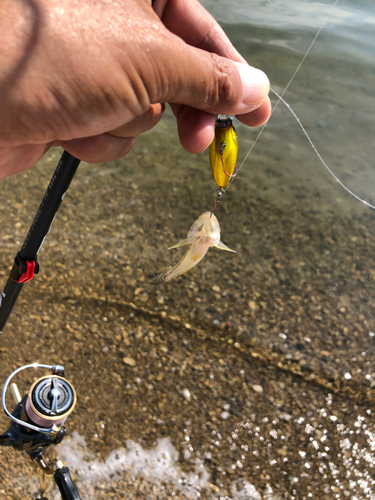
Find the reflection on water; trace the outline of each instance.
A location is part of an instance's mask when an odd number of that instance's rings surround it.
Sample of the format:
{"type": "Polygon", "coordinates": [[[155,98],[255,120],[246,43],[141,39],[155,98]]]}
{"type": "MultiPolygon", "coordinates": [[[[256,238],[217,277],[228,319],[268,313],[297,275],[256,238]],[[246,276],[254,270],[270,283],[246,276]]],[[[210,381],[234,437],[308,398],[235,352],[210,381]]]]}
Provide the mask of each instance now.
{"type": "MultiPolygon", "coordinates": [[[[190,155],[181,151],[171,113],[151,132],[140,138],[131,154],[123,160],[101,166],[81,165],[40,254],[41,274],[25,286],[17,308],[1,338],[1,381],[17,366],[34,361],[64,364],[77,390],[79,405],[67,425],[74,434],[56,451],[73,465],[83,498],[121,498],[293,499],[375,499],[374,471],[375,299],[374,214],[346,194],[318,161],[290,113],[280,104],[217,211],[224,241],[238,253],[212,252],[189,274],[150,291],[149,281],[176,254],[165,249],[185,236],[192,222],[212,205],[215,188],[206,154],[190,155]],[[143,298],[134,316],[132,309],[143,298]]],[[[374,119],[374,62],[369,56],[375,10],[348,0],[337,7],[285,96],[301,119],[328,164],[350,189],[372,202],[374,119]]],[[[251,63],[267,71],[276,90],[283,91],[329,10],[329,3],[299,1],[269,2],[204,2],[222,22],[231,39],[251,63]]],[[[36,168],[1,183],[0,211],[2,220],[0,277],[4,283],[11,261],[25,235],[60,155],[53,150],[36,168]]],[[[20,469],[15,453],[6,450],[1,484],[4,494],[20,500],[36,489],[20,469]]],[[[237,125],[242,159],[259,132],[237,125]]]]}
{"type": "MultiPolygon", "coordinates": [[[[279,92],[283,91],[329,12],[330,16],[306,60],[294,79],[285,97],[299,115],[319,150],[338,174],[366,197],[372,196],[371,189],[362,189],[375,180],[371,163],[371,136],[374,132],[373,113],[375,106],[373,91],[374,85],[373,35],[374,11],[371,7],[358,6],[353,2],[341,2],[331,11],[332,3],[290,2],[254,2],[250,7],[244,2],[227,3],[209,2],[205,3],[225,25],[226,30],[233,42],[250,63],[262,68],[269,74],[272,86],[279,92]],[[236,25],[231,17],[237,8],[256,19],[253,26],[239,24],[246,16],[238,17],[236,25]]],[[[311,196],[310,188],[321,193],[325,204],[324,209],[329,209],[326,203],[330,200],[331,210],[342,212],[346,207],[346,199],[318,162],[291,115],[280,105],[271,119],[248,164],[244,176],[258,175],[258,154],[262,164],[278,172],[278,184],[304,191],[307,199],[311,196]]],[[[282,202],[279,188],[275,192],[273,182],[267,177],[269,196],[282,202]]],[[[248,143],[242,138],[244,149],[254,140],[254,134],[248,143]]],[[[244,130],[239,130],[240,137],[250,135],[244,130]]],[[[288,193],[287,200],[293,200],[293,193],[288,193]]]]}
{"type": "MultiPolygon", "coordinates": [[[[247,421],[231,422],[232,432],[228,432],[224,423],[218,426],[208,421],[204,426],[210,438],[202,457],[195,459],[195,472],[185,473],[180,469],[178,461],[179,454],[167,438],[159,439],[155,447],[145,451],[140,444],[128,441],[125,449],[114,450],[103,462],[94,458],[82,437],[75,433],[62,444],[59,455],[77,471],[77,482],[93,498],[98,482],[103,490],[110,490],[115,483],[117,490],[131,475],[131,484],[138,478],[137,487],[144,481],[152,483],[158,496],[163,495],[163,483],[171,484],[170,497],[202,498],[202,491],[216,491],[210,472],[210,462],[214,460],[220,449],[227,448],[226,454],[231,457],[230,471],[239,470],[240,474],[233,480],[228,488],[232,495],[220,496],[221,500],[232,498],[252,500],[287,498],[278,482],[290,481],[291,498],[323,498],[322,492],[326,498],[371,498],[375,484],[373,469],[375,465],[375,434],[369,418],[372,410],[367,410],[363,416],[356,415],[355,408],[337,408],[332,394],[328,394],[324,406],[315,412],[309,411],[301,417],[286,412],[276,405],[270,417],[259,418],[255,412],[247,421]],[[253,469],[253,476],[262,476],[267,484],[262,494],[241,473],[245,467],[253,469]],[[292,432],[298,436],[297,443],[290,444],[292,432]],[[306,489],[306,495],[300,497],[302,489],[306,489]],[[292,461],[294,471],[288,464],[292,461]],[[315,481],[310,482],[312,475],[315,481]]],[[[184,457],[190,457],[192,447],[190,443],[191,429],[185,429],[185,442],[184,457]]],[[[236,420],[227,410],[221,413],[221,421],[236,420]]],[[[226,403],[222,406],[229,410],[231,405],[226,403]]]]}

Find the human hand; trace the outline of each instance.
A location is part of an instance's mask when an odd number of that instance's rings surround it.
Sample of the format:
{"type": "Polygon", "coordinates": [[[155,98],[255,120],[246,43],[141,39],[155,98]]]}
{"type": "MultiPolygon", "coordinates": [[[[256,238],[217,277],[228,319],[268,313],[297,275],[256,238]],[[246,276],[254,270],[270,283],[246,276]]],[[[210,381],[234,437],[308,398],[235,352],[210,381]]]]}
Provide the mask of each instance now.
{"type": "Polygon", "coordinates": [[[32,166],[52,144],[62,146],[73,155],[91,163],[111,160],[124,156],[131,148],[136,136],[154,126],[162,116],[165,102],[169,102],[176,117],[181,143],[190,152],[197,153],[206,148],[213,139],[215,118],[218,113],[235,115],[247,125],[256,126],[265,122],[270,115],[269,84],[264,73],[247,66],[216,22],[196,0],[156,0],[153,11],[149,0],[95,0],[34,0],[26,2],[3,0],[0,4],[0,31],[1,35],[0,70],[0,176],[5,177],[32,166]]]}

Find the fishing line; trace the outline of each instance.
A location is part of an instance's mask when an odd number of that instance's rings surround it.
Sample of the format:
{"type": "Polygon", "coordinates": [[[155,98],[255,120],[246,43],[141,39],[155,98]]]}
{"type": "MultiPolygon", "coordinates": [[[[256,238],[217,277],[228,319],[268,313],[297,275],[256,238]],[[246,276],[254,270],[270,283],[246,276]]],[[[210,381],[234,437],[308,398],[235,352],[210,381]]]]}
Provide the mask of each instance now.
{"type": "Polygon", "coordinates": [[[290,106],[283,98],[283,97],[273,90],[272,91],[278,98],[288,109],[292,114],[296,120],[310,144],[316,154],[321,162],[336,181],[351,195],[356,199],[364,204],[370,208],[375,210],[375,206],[374,206],[365,200],[361,198],[353,192],[345,185],[343,183],[333,172],[329,167],[321,155],[312,141],[303,125],[300,120],[296,114],[290,106]]]}
{"type": "MultiPolygon", "coordinates": [[[[283,99],[283,97],[289,87],[299,71],[301,67],[311,50],[321,32],[339,1],[340,0],[336,0],[331,6],[329,11],[323,22],[319,28],[311,43],[294,72],[292,76],[282,92],[281,96],[270,87],[270,91],[276,95],[278,99],[274,107],[271,112],[270,119],[281,100],[292,112],[292,110],[289,105],[283,99]]],[[[267,125],[269,121],[269,119],[262,127],[249,150],[237,170],[239,171],[242,167],[255,146],[267,125]]],[[[226,192],[232,182],[233,182],[234,178],[232,178],[229,182],[225,191],[226,192]]],[[[293,115],[302,126],[300,121],[297,117],[293,111],[292,113],[293,115]]],[[[311,143],[309,136],[308,139],[311,143]]],[[[306,131],[304,135],[307,135],[306,131]]]]}
{"type": "MultiPolygon", "coordinates": [[[[281,94],[277,93],[274,89],[270,88],[270,90],[278,99],[274,107],[271,112],[271,117],[281,101],[291,113],[297,122],[307,139],[318,158],[330,174],[339,184],[344,190],[356,199],[370,208],[375,210],[375,206],[359,196],[352,191],[340,180],[327,164],[319,152],[316,147],[299,118],[289,104],[285,101],[283,97],[292,82],[297,74],[321,32],[339,1],[340,0],[335,0],[330,9],[327,15],[315,36],[306,52],[302,58],[295,71],[281,94]]],[[[267,121],[262,127],[249,150],[237,170],[239,172],[258,141],[268,123],[267,121]]],[[[224,196],[230,185],[235,179],[231,178],[223,194],[224,196]]]]}
{"type": "Polygon", "coordinates": [[[309,47],[305,53],[302,59],[298,65],[294,73],[290,79],[288,83],[281,94],[280,98],[271,88],[270,90],[277,95],[279,99],[275,105],[274,111],[278,105],[280,100],[285,103],[282,98],[292,82],[299,71],[301,67],[311,50],[321,32],[339,1],[340,0],[336,0],[332,5],[326,17],[317,32],[309,47]]]}
{"type": "MultiPolygon", "coordinates": [[[[343,184],[341,180],[336,176],[326,163],[309,136],[301,121],[289,104],[285,101],[283,97],[289,87],[296,76],[332,13],[340,0],[335,0],[323,22],[319,28],[311,43],[281,94],[270,88],[270,90],[278,99],[271,113],[271,117],[281,101],[291,113],[295,119],[321,162],[334,179],[353,197],[367,206],[375,210],[375,207],[365,200],[359,197],[343,184]]],[[[86,373],[78,387],[79,389],[84,382],[97,366],[104,354],[115,338],[134,315],[140,305],[151,292],[155,285],[152,284],[135,306],[124,321],[120,325],[108,342],[102,349],[100,354],[96,359],[94,363],[86,373]]],[[[237,170],[239,172],[261,136],[268,122],[266,122],[261,128],[252,145],[237,170]]],[[[224,195],[235,178],[231,178],[223,194],[224,195]]],[[[165,268],[163,272],[167,270],[176,257],[175,255],[165,268]]]]}
{"type": "MultiPolygon", "coordinates": [[[[270,87],[270,91],[276,95],[278,99],[274,107],[271,112],[271,117],[275,111],[280,101],[284,103],[289,108],[293,115],[302,126],[300,121],[287,103],[283,99],[283,97],[289,87],[299,71],[301,67],[311,50],[321,32],[339,1],[340,0],[336,0],[331,6],[329,11],[323,22],[319,28],[311,43],[294,72],[292,76],[282,92],[281,96],[270,87]]],[[[238,172],[242,167],[255,146],[267,125],[269,120],[262,126],[262,127],[249,150],[237,170],[238,172]]],[[[234,178],[231,178],[229,182],[225,191],[226,192],[232,182],[233,182],[234,178]]],[[[309,141],[311,142],[309,137],[307,136],[309,141]]],[[[304,135],[307,135],[306,131],[304,135]]]]}

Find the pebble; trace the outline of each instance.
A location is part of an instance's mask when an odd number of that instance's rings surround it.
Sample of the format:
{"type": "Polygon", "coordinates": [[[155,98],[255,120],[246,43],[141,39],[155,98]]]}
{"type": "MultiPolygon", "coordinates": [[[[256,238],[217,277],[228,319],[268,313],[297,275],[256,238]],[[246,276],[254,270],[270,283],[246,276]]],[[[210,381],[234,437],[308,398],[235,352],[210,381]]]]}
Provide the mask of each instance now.
{"type": "Polygon", "coordinates": [[[137,363],[135,362],[137,361],[132,358],[128,357],[124,357],[122,361],[123,361],[124,364],[128,365],[133,367],[136,366],[137,363]]]}
{"type": "MultiPolygon", "coordinates": [[[[68,421],[69,432],[78,431],[90,444],[89,450],[104,459],[127,440],[142,440],[142,447],[150,449],[158,439],[168,436],[180,454],[190,460],[180,468],[188,475],[202,449],[210,452],[202,470],[218,481],[210,496],[230,497],[233,480],[242,479],[238,490],[244,490],[243,481],[248,480],[261,490],[280,483],[280,496],[288,490],[288,477],[304,477],[294,485],[296,498],[304,498],[310,490],[315,499],[327,500],[332,497],[332,489],[324,496],[322,478],[306,475],[296,450],[315,453],[306,439],[316,438],[318,428],[307,436],[305,430],[308,416],[311,426],[328,430],[332,460],[344,482],[348,472],[336,455],[341,437],[336,422],[317,413],[326,403],[327,390],[331,393],[338,420],[354,431],[357,415],[364,415],[369,429],[375,418],[361,401],[354,406],[354,399],[374,396],[375,374],[369,381],[365,376],[374,365],[372,308],[373,296],[372,284],[364,272],[350,280],[350,262],[365,255],[368,262],[365,267],[375,270],[375,260],[370,252],[363,253],[363,248],[369,248],[371,239],[361,244],[337,246],[334,257],[327,254],[321,259],[319,249],[324,239],[325,221],[320,221],[323,236],[317,236],[317,228],[310,228],[309,213],[303,215],[302,227],[297,214],[276,212],[263,203],[259,212],[250,201],[251,223],[257,226],[251,250],[254,262],[223,261],[221,287],[214,285],[216,269],[207,261],[190,274],[160,288],[165,294],[164,301],[151,294],[148,304],[131,314],[135,291],[140,298],[156,264],[158,245],[165,246],[163,229],[155,229],[155,222],[143,208],[140,189],[132,198],[129,184],[114,183],[119,194],[129,195],[130,209],[124,208],[123,224],[116,227],[117,202],[103,190],[103,204],[95,206],[95,216],[111,221],[102,236],[89,211],[67,199],[42,252],[43,269],[55,269],[56,254],[63,263],[56,263],[56,290],[65,290],[53,296],[48,272],[23,291],[17,308],[32,306],[35,316],[14,314],[1,341],[1,377],[4,381],[15,367],[41,359],[45,362],[67,365],[67,376],[77,383],[90,370],[78,394],[80,404],[68,421]],[[304,352],[303,377],[277,370],[278,359],[284,370],[298,370],[298,365],[284,363],[284,359],[297,360],[295,350],[304,352]],[[339,375],[340,393],[321,385],[327,369],[339,375]],[[116,425],[116,432],[101,431],[94,443],[98,413],[116,425]],[[322,293],[326,284],[331,282],[347,289],[353,305],[332,290],[322,293]],[[275,429],[272,457],[281,464],[270,465],[267,459],[267,435],[275,429]],[[277,241],[281,235],[284,240],[295,220],[293,252],[277,241]],[[108,343],[125,319],[128,332],[108,343]],[[73,258],[84,254],[88,246],[87,269],[73,258]],[[351,359],[367,350],[366,361],[352,365],[351,359]],[[300,270],[294,259],[295,248],[306,263],[300,270]],[[287,342],[280,341],[278,326],[282,320],[287,342]],[[150,240],[138,237],[137,227],[141,224],[150,240]],[[37,323],[48,323],[50,332],[40,332],[37,323]],[[185,427],[191,438],[191,442],[181,444],[185,427]],[[248,430],[252,431],[250,451],[243,450],[248,441],[248,430]],[[76,267],[68,273],[68,259],[72,256],[76,267]],[[218,293],[227,295],[225,301],[211,300],[218,293]],[[200,285],[185,286],[194,275],[200,285]],[[116,396],[126,389],[126,398],[120,401],[116,396]],[[63,336],[58,334],[66,322],[69,326],[63,336]],[[363,314],[351,314],[358,304],[363,314]],[[310,372],[316,383],[305,382],[310,372]],[[289,443],[287,449],[280,446],[283,438],[289,443]],[[94,365],[100,352],[105,353],[98,364],[94,365]],[[337,304],[346,311],[345,322],[337,304]],[[252,381],[267,381],[265,388],[252,381]],[[260,427],[259,438],[255,434],[256,425],[260,427]],[[263,398],[250,397],[253,391],[263,398]],[[135,260],[134,248],[140,249],[135,260]],[[123,243],[125,232],[130,234],[123,243]]],[[[100,500],[127,498],[154,500],[197,498],[197,492],[166,482],[161,485],[127,473],[124,480],[109,475],[88,487],[98,489],[91,495],[81,479],[83,495],[100,500]]],[[[2,471],[0,498],[16,499],[33,496],[26,487],[33,474],[30,464],[20,471],[18,453],[12,449],[0,448],[2,471]]],[[[82,164],[81,181],[96,182],[101,193],[103,180],[82,164]]],[[[358,229],[337,218],[333,228],[339,238],[342,224],[346,234],[358,229]]],[[[365,449],[368,435],[347,435],[365,449]]],[[[369,465],[359,456],[358,471],[367,473],[369,465]]],[[[147,191],[147,205],[152,208],[156,189],[147,191]]],[[[9,258],[4,255],[2,269],[8,272],[9,258]]],[[[310,462],[318,467],[319,457],[309,458],[310,462]]],[[[209,498],[211,493],[203,490],[200,498],[209,498]]],[[[166,198],[165,214],[172,210],[166,198]]],[[[1,422],[5,431],[8,424],[3,415],[1,422]]],[[[162,211],[159,215],[162,228],[165,221],[162,211]]],[[[9,234],[15,234],[11,220],[9,234]]]]}
{"type": "Polygon", "coordinates": [[[185,388],[181,391],[183,396],[186,400],[190,400],[191,396],[191,395],[190,391],[186,388],[185,388]]]}
{"type": "Polygon", "coordinates": [[[284,447],[280,447],[282,448],[277,449],[277,453],[282,456],[286,456],[288,453],[286,448],[284,447]]]}

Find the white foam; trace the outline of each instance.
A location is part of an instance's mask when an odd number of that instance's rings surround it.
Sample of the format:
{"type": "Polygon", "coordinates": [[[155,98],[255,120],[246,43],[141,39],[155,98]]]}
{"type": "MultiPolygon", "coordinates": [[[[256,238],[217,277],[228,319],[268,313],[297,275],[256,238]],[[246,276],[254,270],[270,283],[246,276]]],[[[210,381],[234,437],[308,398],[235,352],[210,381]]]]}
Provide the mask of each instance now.
{"type": "Polygon", "coordinates": [[[232,484],[231,491],[233,495],[233,500],[263,500],[260,494],[251,483],[247,482],[249,481],[239,479],[232,484]]]}
{"type": "Polygon", "coordinates": [[[126,448],[120,448],[110,453],[104,462],[97,459],[89,452],[84,438],[74,431],[57,449],[58,456],[76,473],[78,478],[77,485],[84,486],[86,491],[91,489],[98,483],[114,483],[125,473],[129,473],[134,477],[139,475],[153,483],[167,482],[175,485],[178,490],[193,494],[190,498],[200,498],[199,492],[207,487],[210,477],[201,460],[196,460],[194,465],[195,469],[193,473],[186,473],[180,470],[178,463],[178,453],[168,438],[159,439],[155,448],[147,450],[138,443],[130,440],[126,442],[126,448]]]}
{"type": "MultiPolygon", "coordinates": [[[[187,473],[182,471],[178,463],[178,452],[168,438],[159,439],[155,448],[145,449],[138,443],[130,440],[126,441],[126,447],[111,452],[104,462],[95,457],[89,450],[84,438],[75,431],[70,435],[56,449],[59,458],[63,460],[76,475],[76,483],[77,487],[85,498],[95,498],[95,487],[99,485],[111,485],[115,487],[125,473],[134,478],[141,476],[154,485],[159,485],[163,483],[168,483],[176,487],[180,495],[187,499],[202,498],[201,492],[206,489],[210,491],[210,474],[200,459],[196,459],[194,463],[194,472],[187,473]]],[[[244,480],[238,480],[231,485],[232,498],[224,497],[230,500],[261,500],[261,496],[251,484],[244,480]]],[[[160,495],[160,499],[165,498],[160,495]]]]}

